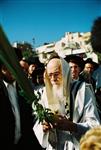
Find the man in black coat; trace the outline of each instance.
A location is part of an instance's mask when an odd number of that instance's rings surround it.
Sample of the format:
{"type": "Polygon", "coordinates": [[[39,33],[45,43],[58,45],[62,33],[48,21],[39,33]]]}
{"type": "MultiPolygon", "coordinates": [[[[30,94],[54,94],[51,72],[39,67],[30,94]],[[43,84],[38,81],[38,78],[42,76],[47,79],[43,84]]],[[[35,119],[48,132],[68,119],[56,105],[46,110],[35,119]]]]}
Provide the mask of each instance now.
{"type": "Polygon", "coordinates": [[[15,149],[26,148],[42,150],[42,148],[38,142],[34,133],[33,128],[32,130],[33,124],[34,116],[32,116],[32,109],[30,104],[28,104],[24,97],[20,95],[19,91],[20,89],[15,80],[13,76],[7,68],[2,64],[0,64],[0,147],[3,147],[3,149],[6,149],[6,147],[9,149],[15,149]]]}

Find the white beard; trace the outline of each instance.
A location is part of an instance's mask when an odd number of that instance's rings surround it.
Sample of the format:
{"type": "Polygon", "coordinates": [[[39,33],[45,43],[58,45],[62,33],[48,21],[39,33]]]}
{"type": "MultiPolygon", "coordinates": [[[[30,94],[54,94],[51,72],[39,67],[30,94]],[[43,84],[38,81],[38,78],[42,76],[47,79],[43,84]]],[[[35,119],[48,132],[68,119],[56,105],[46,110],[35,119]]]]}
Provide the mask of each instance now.
{"type": "Polygon", "coordinates": [[[54,99],[58,101],[58,113],[61,114],[65,114],[65,110],[66,98],[63,94],[63,89],[61,85],[60,87],[56,85],[53,86],[53,92],[52,90],[54,98],[54,99]]]}
{"type": "Polygon", "coordinates": [[[63,91],[63,87],[61,86],[53,85],[53,92],[52,90],[54,98],[58,100],[59,101],[63,101],[64,99],[63,91]]]}
{"type": "Polygon", "coordinates": [[[55,100],[56,99],[61,103],[62,102],[66,103],[66,97],[64,95],[63,91],[63,87],[61,86],[53,85],[53,90],[52,88],[53,92],[52,90],[53,94],[55,100]]]}

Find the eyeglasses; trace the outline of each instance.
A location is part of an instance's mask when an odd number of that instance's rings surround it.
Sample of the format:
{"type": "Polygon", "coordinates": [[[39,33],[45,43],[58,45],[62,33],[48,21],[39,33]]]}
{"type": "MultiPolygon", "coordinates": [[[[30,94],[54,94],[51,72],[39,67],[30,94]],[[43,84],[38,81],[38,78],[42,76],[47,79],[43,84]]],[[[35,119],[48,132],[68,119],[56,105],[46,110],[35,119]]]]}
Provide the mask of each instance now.
{"type": "Polygon", "coordinates": [[[50,78],[55,77],[53,78],[57,78],[61,76],[61,72],[55,72],[53,73],[49,73],[48,76],[50,78]]]}

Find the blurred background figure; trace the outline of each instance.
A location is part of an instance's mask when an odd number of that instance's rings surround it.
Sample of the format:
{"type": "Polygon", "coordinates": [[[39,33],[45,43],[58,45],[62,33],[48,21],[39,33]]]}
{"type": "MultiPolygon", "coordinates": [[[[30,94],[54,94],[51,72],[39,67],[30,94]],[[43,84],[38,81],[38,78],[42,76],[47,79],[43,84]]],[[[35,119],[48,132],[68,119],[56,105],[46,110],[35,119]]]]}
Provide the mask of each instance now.
{"type": "Polygon", "coordinates": [[[98,68],[94,71],[93,76],[96,81],[96,99],[98,103],[100,112],[100,119],[101,117],[101,16],[100,16],[96,18],[95,18],[92,24],[91,33],[91,45],[93,49],[93,51],[97,54],[98,58],[98,62],[99,64],[98,68]]]}
{"type": "Polygon", "coordinates": [[[80,150],[101,150],[101,126],[99,126],[94,128],[93,128],[87,131],[83,137],[81,138],[80,143],[80,150]]]}
{"type": "Polygon", "coordinates": [[[26,74],[28,77],[28,70],[29,66],[27,60],[24,58],[22,58],[19,62],[21,67],[22,67],[23,70],[26,74]]]}
{"type": "Polygon", "coordinates": [[[91,44],[94,52],[97,53],[101,53],[101,16],[97,16],[99,17],[95,18],[92,24],[91,31],[91,44]]]}
{"type": "Polygon", "coordinates": [[[96,85],[97,89],[100,89],[101,87],[101,75],[100,77],[101,73],[101,16],[100,16],[96,18],[92,24],[91,33],[91,45],[93,49],[93,51],[97,54],[98,58],[99,67],[95,70],[93,76],[96,81],[96,85]]]}
{"type": "Polygon", "coordinates": [[[93,88],[93,89],[95,93],[96,86],[96,82],[94,78],[93,79],[93,74],[94,70],[98,67],[98,64],[91,60],[93,59],[89,58],[85,60],[85,63],[84,68],[82,72],[79,77],[80,79],[81,80],[86,82],[87,83],[91,84],[93,88]]]}
{"type": "MultiPolygon", "coordinates": [[[[32,114],[32,108],[30,104],[27,101],[24,96],[20,94],[21,89],[19,84],[16,81],[16,80],[13,75],[4,64],[0,61],[0,116],[1,120],[0,127],[1,132],[0,133],[0,146],[4,148],[5,150],[8,146],[8,149],[16,149],[24,148],[29,149],[29,147],[33,149],[35,147],[38,149],[42,150],[42,148],[38,142],[34,133],[32,129],[34,121],[34,117],[32,114]]],[[[19,59],[20,61],[20,58],[19,59]]]]}
{"type": "Polygon", "coordinates": [[[28,78],[32,81],[33,87],[35,93],[40,95],[41,96],[40,94],[42,94],[44,85],[44,72],[45,68],[43,63],[40,62],[38,57],[29,57],[27,61],[28,61],[29,68],[28,69],[28,78]]]}

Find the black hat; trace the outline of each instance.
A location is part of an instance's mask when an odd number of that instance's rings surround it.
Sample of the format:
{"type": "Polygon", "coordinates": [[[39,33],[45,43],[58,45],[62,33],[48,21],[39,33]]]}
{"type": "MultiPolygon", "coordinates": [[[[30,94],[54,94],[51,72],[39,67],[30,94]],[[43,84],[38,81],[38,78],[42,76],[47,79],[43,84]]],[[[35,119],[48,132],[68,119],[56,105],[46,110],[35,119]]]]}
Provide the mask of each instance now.
{"type": "Polygon", "coordinates": [[[29,57],[28,57],[27,61],[29,65],[32,64],[39,64],[40,62],[38,57],[35,57],[31,56],[29,57]]]}
{"type": "Polygon", "coordinates": [[[67,55],[65,58],[65,59],[68,63],[71,62],[77,64],[81,69],[82,71],[84,68],[84,63],[85,65],[83,58],[77,55],[71,54],[73,55],[67,55]]]}
{"type": "Polygon", "coordinates": [[[40,62],[39,57],[30,56],[27,60],[27,61],[29,65],[34,64],[35,64],[37,68],[44,68],[44,64],[40,62]]]}
{"type": "Polygon", "coordinates": [[[85,65],[86,64],[88,63],[93,65],[94,69],[94,70],[98,68],[97,67],[100,65],[98,63],[94,62],[91,58],[87,58],[85,61],[85,65]]]}

